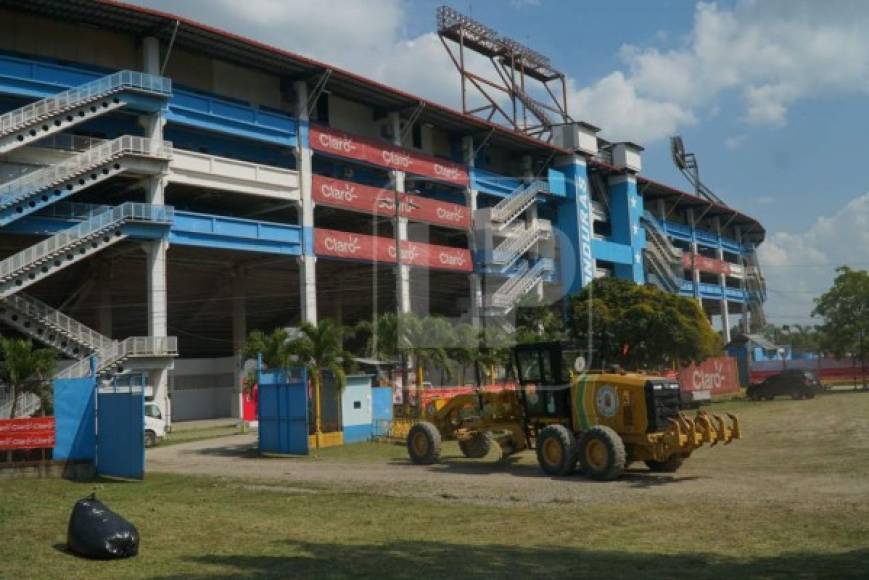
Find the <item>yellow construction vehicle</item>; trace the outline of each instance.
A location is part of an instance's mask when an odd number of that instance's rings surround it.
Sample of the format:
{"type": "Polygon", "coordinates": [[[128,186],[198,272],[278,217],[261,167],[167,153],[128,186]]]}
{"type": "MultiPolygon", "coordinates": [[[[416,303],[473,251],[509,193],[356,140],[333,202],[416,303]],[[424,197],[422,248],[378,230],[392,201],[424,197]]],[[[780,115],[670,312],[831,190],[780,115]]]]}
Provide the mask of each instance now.
{"type": "Polygon", "coordinates": [[[728,443],[740,437],[739,420],[733,415],[727,414],[728,419],[701,411],[691,418],[680,411],[679,384],[673,379],[619,371],[601,372],[584,371],[580,350],[564,343],[537,343],[514,347],[517,388],[496,393],[469,394],[431,401],[423,413],[423,418],[411,427],[407,436],[408,454],[415,464],[430,464],[438,461],[442,439],[456,439],[466,457],[483,457],[497,444],[505,454],[533,447],[542,470],[549,475],[565,475],[575,471],[578,461],[581,472],[595,480],[617,479],[631,462],[642,461],[654,472],[675,472],[693,451],[704,444],[728,443]]]}

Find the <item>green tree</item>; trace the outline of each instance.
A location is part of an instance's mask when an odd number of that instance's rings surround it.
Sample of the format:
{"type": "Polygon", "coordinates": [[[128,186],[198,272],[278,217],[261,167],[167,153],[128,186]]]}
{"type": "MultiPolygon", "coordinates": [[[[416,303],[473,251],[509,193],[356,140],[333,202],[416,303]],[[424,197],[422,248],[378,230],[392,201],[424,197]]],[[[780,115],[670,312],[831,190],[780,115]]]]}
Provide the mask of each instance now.
{"type": "Polygon", "coordinates": [[[31,393],[39,397],[44,410],[50,399],[51,376],[56,366],[56,352],[49,348],[34,348],[30,340],[7,338],[0,338],[0,355],[2,359],[0,366],[0,381],[7,385],[10,390],[12,403],[9,417],[13,419],[16,415],[18,402],[25,393],[31,393]]]}
{"type": "Polygon", "coordinates": [[[480,349],[477,355],[477,363],[482,371],[484,383],[495,383],[498,378],[497,368],[504,368],[506,377],[512,367],[511,361],[512,347],[516,344],[515,335],[507,332],[503,328],[496,326],[486,326],[480,333],[480,349]]]}
{"type": "Polygon", "coordinates": [[[466,323],[458,324],[454,329],[454,342],[448,352],[449,356],[459,365],[459,371],[458,375],[460,385],[465,383],[468,367],[473,367],[478,359],[480,348],[480,340],[478,330],[473,326],[466,323]]]}
{"type": "Polygon", "coordinates": [[[338,398],[346,385],[346,377],[345,366],[349,365],[352,355],[344,350],[344,328],[330,319],[321,319],[318,324],[304,323],[299,328],[300,336],[288,342],[288,349],[301,365],[305,367],[311,377],[314,393],[315,434],[318,440],[322,432],[322,418],[321,397],[322,375],[326,370],[334,376],[338,398]]]}
{"type": "Polygon", "coordinates": [[[822,318],[820,345],[824,351],[829,352],[839,358],[851,357],[855,362],[859,361],[864,385],[865,379],[866,360],[869,355],[869,273],[864,270],[855,270],[845,266],[836,269],[838,273],[831,288],[817,299],[812,315],[822,318]]]}
{"type": "Polygon", "coordinates": [[[413,314],[404,314],[399,317],[399,327],[398,342],[399,350],[412,359],[416,373],[417,389],[421,390],[425,377],[425,368],[441,368],[442,378],[451,376],[451,361],[447,351],[455,342],[452,327],[448,321],[440,317],[434,316],[419,317],[413,314]]]}
{"type": "Polygon", "coordinates": [[[572,299],[572,314],[569,331],[583,345],[591,338],[593,353],[591,364],[599,366],[615,363],[634,369],[661,369],[704,360],[721,352],[722,342],[695,301],[665,292],[655,287],[638,285],[629,281],[613,278],[600,278],[572,299]]]}
{"type": "Polygon", "coordinates": [[[525,307],[518,310],[516,334],[516,342],[521,343],[548,341],[559,341],[566,338],[561,314],[557,309],[547,306],[537,306],[533,307],[525,307]]]}
{"type": "Polygon", "coordinates": [[[289,345],[291,341],[288,331],[283,328],[276,328],[268,334],[256,329],[250,333],[246,342],[243,352],[246,358],[257,358],[258,355],[262,355],[262,360],[266,367],[276,369],[282,369],[292,366],[291,359],[294,353],[290,350],[289,345]]]}
{"type": "Polygon", "coordinates": [[[366,355],[378,360],[394,360],[398,355],[399,317],[394,313],[383,313],[375,321],[363,320],[356,325],[355,330],[356,335],[367,335],[365,350],[366,355]]]}
{"type": "Polygon", "coordinates": [[[330,319],[323,319],[317,324],[303,323],[295,336],[287,330],[278,328],[267,334],[261,331],[251,331],[244,350],[247,356],[255,356],[261,353],[263,357],[263,362],[268,368],[285,369],[294,366],[304,366],[308,372],[314,392],[314,404],[315,434],[318,439],[322,432],[322,407],[321,402],[322,376],[327,370],[334,376],[339,397],[346,384],[346,369],[352,359],[352,355],[344,350],[344,328],[330,319]]]}

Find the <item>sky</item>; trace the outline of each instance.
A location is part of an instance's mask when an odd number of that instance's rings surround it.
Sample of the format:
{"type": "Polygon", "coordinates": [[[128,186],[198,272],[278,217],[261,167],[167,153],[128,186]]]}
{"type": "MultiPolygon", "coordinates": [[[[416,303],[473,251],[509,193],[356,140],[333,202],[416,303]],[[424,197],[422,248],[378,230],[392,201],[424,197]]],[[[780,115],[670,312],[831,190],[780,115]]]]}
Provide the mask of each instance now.
{"type": "MultiPolygon", "coordinates": [[[[717,2],[614,0],[603,2],[568,0],[456,0],[449,5],[548,56],[569,79],[568,103],[571,116],[603,128],[601,135],[608,140],[629,140],[644,145],[643,174],[679,187],[689,187],[670,161],[669,135],[682,134],[688,150],[697,154],[702,180],[728,204],[758,219],[766,228],[768,237],[758,252],[768,285],[767,316],[775,324],[812,324],[813,299],[831,286],[835,268],[845,264],[865,270],[869,264],[869,187],[866,140],[869,129],[869,11],[869,2],[846,0],[737,0],[717,2]]],[[[450,106],[459,107],[459,76],[435,34],[435,10],[442,0],[131,0],[136,3],[185,16],[350,70],[450,106]]]]}

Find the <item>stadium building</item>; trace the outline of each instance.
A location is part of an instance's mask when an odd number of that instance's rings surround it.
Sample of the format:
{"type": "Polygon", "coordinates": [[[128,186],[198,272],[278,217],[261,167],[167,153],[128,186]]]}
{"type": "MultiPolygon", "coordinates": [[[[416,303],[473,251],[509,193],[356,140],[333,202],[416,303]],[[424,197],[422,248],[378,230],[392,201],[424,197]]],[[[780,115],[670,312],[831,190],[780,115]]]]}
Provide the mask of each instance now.
{"type": "MultiPolygon", "coordinates": [[[[128,5],[90,0],[0,0],[0,244],[5,257],[0,265],[0,322],[61,352],[73,363],[60,374],[70,377],[112,369],[148,371],[156,400],[164,404],[171,389],[174,420],[237,415],[237,354],[248,332],[330,317],[348,325],[387,311],[430,313],[481,324],[505,322],[521,301],[533,298],[555,301],[603,275],[655,285],[697,299],[728,340],[731,326],[761,321],[765,288],[755,252],[765,235],[759,222],[696,189],[692,194],[642,177],[640,146],[603,140],[606,131],[564,115],[535,132],[468,111],[460,112],[325,64],[175,16],[128,5]]],[[[532,99],[515,89],[523,111],[546,121],[532,99]]],[[[457,23],[442,12],[439,32],[448,40],[457,23]]],[[[472,49],[503,56],[502,49],[479,41],[472,49]]],[[[548,82],[547,65],[526,72],[548,82]]]]}

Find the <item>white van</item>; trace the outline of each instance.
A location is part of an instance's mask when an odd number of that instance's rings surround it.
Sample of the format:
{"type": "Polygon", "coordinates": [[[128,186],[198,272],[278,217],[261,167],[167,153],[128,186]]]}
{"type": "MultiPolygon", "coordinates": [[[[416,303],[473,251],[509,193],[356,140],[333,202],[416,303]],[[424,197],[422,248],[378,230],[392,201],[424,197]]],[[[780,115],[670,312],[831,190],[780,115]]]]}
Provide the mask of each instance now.
{"type": "Polygon", "coordinates": [[[166,422],[157,403],[153,402],[145,402],[144,407],[145,435],[145,447],[153,447],[166,436],[166,422]]]}

